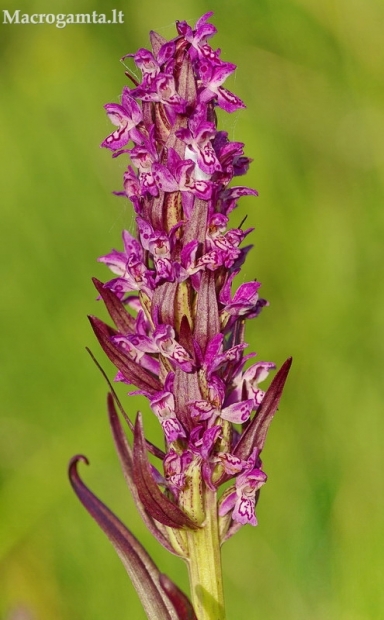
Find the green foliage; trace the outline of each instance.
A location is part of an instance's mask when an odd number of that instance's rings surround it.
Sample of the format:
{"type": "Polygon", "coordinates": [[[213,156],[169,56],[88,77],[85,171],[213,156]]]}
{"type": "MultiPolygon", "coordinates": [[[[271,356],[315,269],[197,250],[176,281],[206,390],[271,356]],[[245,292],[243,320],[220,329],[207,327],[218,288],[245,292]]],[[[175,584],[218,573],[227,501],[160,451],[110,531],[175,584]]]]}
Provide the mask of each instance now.
{"type": "MultiPolygon", "coordinates": [[[[271,305],[248,327],[247,340],[260,359],[281,361],[293,354],[294,363],[283,400],[264,451],[264,467],[269,476],[258,507],[259,528],[245,528],[223,548],[228,619],[376,620],[384,614],[381,577],[383,570],[383,449],[382,379],[384,335],[383,242],[384,123],[382,73],[384,50],[382,35],[383,5],[377,0],[336,1],[286,0],[187,2],[166,1],[119,4],[84,0],[65,3],[65,12],[124,10],[124,26],[73,25],[59,30],[53,26],[0,25],[1,69],[1,290],[2,349],[0,441],[0,617],[16,620],[18,610],[29,610],[31,620],[104,620],[108,618],[145,619],[138,600],[114,551],[73,495],[66,478],[66,465],[73,453],[85,453],[92,462],[83,477],[145,544],[162,570],[187,590],[187,575],[179,560],[166,554],[145,530],[126,491],[107,425],[104,381],[83,349],[90,345],[112,377],[112,369],[98,349],[84,315],[101,312],[90,277],[107,278],[107,271],[94,260],[120,244],[120,230],[133,227],[133,213],[128,201],[111,196],[111,190],[120,189],[123,167],[97,146],[111,129],[101,106],[117,99],[126,79],[118,58],[148,44],[148,31],[153,28],[170,39],[175,19],[194,20],[212,8],[219,33],[213,45],[223,48],[223,58],[239,65],[230,86],[249,106],[225,122],[231,138],[246,142],[246,153],[255,159],[246,182],[260,191],[259,199],[244,198],[236,218],[247,214],[256,247],[247,264],[244,278],[258,278],[271,305]]],[[[150,436],[157,436],[143,398],[125,398],[126,408],[132,414],[142,407],[150,436]]],[[[48,10],[30,2],[29,13],[48,10]]]]}

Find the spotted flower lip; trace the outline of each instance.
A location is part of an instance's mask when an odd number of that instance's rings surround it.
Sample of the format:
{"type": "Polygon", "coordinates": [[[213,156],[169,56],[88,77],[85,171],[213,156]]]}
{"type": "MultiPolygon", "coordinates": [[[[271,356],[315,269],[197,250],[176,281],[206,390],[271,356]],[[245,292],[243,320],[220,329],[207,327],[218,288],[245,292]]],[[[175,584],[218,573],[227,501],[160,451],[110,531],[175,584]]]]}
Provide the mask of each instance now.
{"type": "Polygon", "coordinates": [[[212,48],[209,43],[216,31],[208,11],[192,27],[184,21],[176,22],[177,36],[169,42],[152,30],[150,37],[152,49],[143,48],[122,58],[131,57],[142,79],[131,78],[134,87],[124,86],[120,102],[105,104],[105,111],[115,128],[101,144],[124,164],[122,187],[114,193],[132,202],[135,216],[122,234],[122,249],[114,249],[98,258],[115,276],[104,283],[94,279],[94,284],[114,326],[91,315],[90,321],[98,341],[117,371],[114,380],[130,386],[130,394],[137,395],[151,412],[162,438],[162,448],[147,440],[144,431],[146,413],[129,418],[109,382],[108,412],[112,433],[125,478],[145,524],[164,547],[189,562],[190,574],[206,579],[206,583],[192,583],[193,606],[167,577],[161,575],[134,537],[82,483],[76,468],[82,457],[75,457],[70,466],[70,478],[78,497],[111,539],[145,602],[148,618],[159,620],[222,620],[224,607],[218,558],[220,545],[244,525],[257,525],[256,508],[260,490],[267,480],[260,457],[271,421],[278,407],[292,359],[286,360],[265,390],[258,386],[277,368],[273,362],[254,360],[256,354],[248,352],[244,329],[249,320],[257,318],[268,302],[260,296],[261,283],[255,278],[238,283],[242,266],[252,246],[242,244],[255,229],[244,227],[244,221],[232,228],[232,213],[244,196],[252,207],[258,190],[237,184],[236,178],[246,173],[252,160],[244,152],[244,143],[229,140],[228,133],[217,128],[216,108],[232,114],[246,107],[242,100],[223,85],[237,65],[221,59],[221,50],[212,48]],[[127,421],[132,440],[125,436],[116,407],[127,421]],[[209,563],[204,575],[193,568],[198,559],[209,563]],[[214,547],[213,555],[204,556],[206,545],[214,547]],[[152,598],[146,601],[145,583],[152,598]]]}
{"type": "Polygon", "coordinates": [[[110,120],[119,128],[111,134],[102,142],[101,146],[108,148],[114,151],[120,149],[128,143],[130,139],[142,139],[136,128],[142,122],[142,112],[140,107],[136,101],[131,95],[128,88],[126,86],[123,90],[121,104],[106,104],[105,107],[110,120]]]}
{"type": "Polygon", "coordinates": [[[257,525],[257,521],[255,513],[256,493],[267,480],[266,474],[256,465],[258,458],[258,452],[255,448],[251,455],[240,470],[236,478],[235,488],[232,488],[225,492],[221,500],[219,510],[220,516],[224,516],[229,511],[233,509],[233,516],[237,522],[243,525],[248,524],[253,525],[257,525]]]}
{"type": "Polygon", "coordinates": [[[216,129],[214,123],[206,121],[206,113],[205,106],[200,103],[196,106],[195,112],[191,116],[188,122],[188,129],[181,129],[175,132],[175,135],[187,145],[197,156],[197,165],[204,173],[209,175],[222,170],[221,166],[214,149],[211,140],[215,138],[216,134],[216,129]]]}

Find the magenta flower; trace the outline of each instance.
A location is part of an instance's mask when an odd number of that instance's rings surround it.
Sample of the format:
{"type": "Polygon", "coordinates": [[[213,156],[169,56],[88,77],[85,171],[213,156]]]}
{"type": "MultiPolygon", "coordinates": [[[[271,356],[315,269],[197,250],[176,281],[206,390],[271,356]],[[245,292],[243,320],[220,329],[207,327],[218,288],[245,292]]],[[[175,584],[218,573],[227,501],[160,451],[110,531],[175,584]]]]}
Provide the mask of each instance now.
{"type": "Polygon", "coordinates": [[[235,488],[231,488],[224,493],[220,501],[219,511],[219,515],[223,516],[233,509],[232,519],[238,523],[244,525],[246,524],[257,525],[257,521],[255,513],[256,493],[267,480],[267,475],[260,469],[261,461],[257,458],[258,452],[255,448],[251,455],[246,462],[234,458],[230,459],[228,454],[222,455],[222,461],[225,471],[230,474],[236,473],[235,488]],[[255,467],[257,460],[259,467],[255,467]]]}
{"type": "Polygon", "coordinates": [[[141,139],[140,134],[135,129],[138,124],[142,122],[142,112],[140,107],[133,97],[130,95],[129,88],[125,87],[123,91],[121,104],[106,104],[105,108],[112,123],[119,128],[106,138],[101,145],[112,150],[120,149],[128,143],[132,139],[141,139]]]}
{"type": "Polygon", "coordinates": [[[134,387],[130,393],[139,394],[157,419],[165,443],[160,449],[145,438],[141,413],[134,422],[126,415],[112,387],[107,404],[114,439],[125,477],[143,520],[160,543],[171,552],[183,558],[189,566],[192,603],[159,571],[135,537],[84,485],[77,474],[77,463],[86,457],[75,457],[70,464],[71,483],[82,502],[112,541],[134,583],[149,618],[159,620],[223,620],[225,615],[219,546],[245,524],[257,525],[256,507],[260,489],[267,479],[260,457],[271,420],[276,411],[292,360],[287,360],[275,376],[266,392],[258,386],[276,366],[271,362],[258,361],[248,365],[255,354],[246,352],[245,321],[257,317],[267,302],[258,295],[261,285],[256,279],[234,287],[233,280],[240,272],[250,247],[241,245],[253,229],[230,228],[229,215],[242,196],[258,196],[254,189],[232,184],[233,179],[246,173],[251,160],[243,154],[244,144],[230,141],[226,133],[217,129],[215,110],[217,106],[230,113],[246,106],[238,97],[223,87],[224,81],[237,67],[220,59],[220,50],[213,50],[207,42],[217,31],[208,21],[212,13],[206,13],[192,29],[186,22],[177,22],[178,37],[168,42],[155,32],[150,33],[152,50],[141,49],[132,56],[143,79],[132,88],[124,87],[120,104],[106,104],[105,110],[117,129],[100,145],[128,159],[123,177],[123,191],[115,192],[131,200],[136,216],[136,235],[123,231],[123,250],[114,250],[99,258],[116,276],[105,283],[93,280],[113,322],[114,328],[93,316],[89,319],[103,349],[118,371],[114,379],[134,387]],[[128,442],[116,410],[116,404],[128,423],[133,442],[128,442]],[[149,462],[149,453],[157,459],[156,467],[149,462]]]}

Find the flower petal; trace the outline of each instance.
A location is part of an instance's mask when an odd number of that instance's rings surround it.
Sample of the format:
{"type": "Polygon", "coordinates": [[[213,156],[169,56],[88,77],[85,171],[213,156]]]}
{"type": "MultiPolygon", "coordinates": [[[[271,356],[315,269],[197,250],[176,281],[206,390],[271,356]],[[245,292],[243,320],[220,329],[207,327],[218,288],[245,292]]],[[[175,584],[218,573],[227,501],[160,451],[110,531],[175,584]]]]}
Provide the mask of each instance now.
{"type": "Polygon", "coordinates": [[[254,401],[249,399],[250,400],[241,401],[237,403],[232,404],[222,410],[220,414],[221,418],[229,421],[236,424],[242,424],[246,422],[249,418],[252,410],[254,401]]]}

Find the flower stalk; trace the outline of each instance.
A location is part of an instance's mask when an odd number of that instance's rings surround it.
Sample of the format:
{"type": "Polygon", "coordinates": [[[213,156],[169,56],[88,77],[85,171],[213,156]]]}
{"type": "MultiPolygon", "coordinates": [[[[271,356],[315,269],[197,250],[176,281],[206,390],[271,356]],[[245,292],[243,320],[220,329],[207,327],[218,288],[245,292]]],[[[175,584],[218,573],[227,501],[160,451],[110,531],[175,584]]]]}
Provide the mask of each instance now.
{"type": "Polygon", "coordinates": [[[106,113],[116,128],[101,144],[116,157],[128,158],[121,191],[115,192],[132,202],[136,217],[136,232],[122,231],[123,249],[112,251],[98,259],[112,270],[115,277],[104,283],[94,279],[95,286],[115,326],[90,316],[91,325],[105,353],[117,368],[116,381],[135,387],[130,393],[145,398],[163,433],[163,446],[155,446],[145,438],[143,415],[132,420],[125,412],[109,381],[108,412],[112,433],[123,472],[138,509],[149,530],[167,550],[181,557],[188,565],[192,603],[169,578],[161,573],[129,530],[87,488],[78,475],[77,464],[86,457],[79,456],[70,461],[70,479],[76,494],[113,543],[137,590],[149,620],[225,620],[220,547],[244,525],[258,525],[255,510],[261,488],[267,480],[260,457],[271,420],[277,409],[291,361],[285,361],[265,393],[259,386],[276,364],[260,361],[249,363],[256,354],[246,353],[245,323],[258,316],[268,302],[259,296],[260,283],[255,280],[243,283],[233,292],[234,278],[239,274],[251,246],[241,246],[253,228],[230,228],[230,215],[243,195],[257,197],[257,191],[231,182],[247,172],[251,160],[243,154],[243,143],[230,141],[227,133],[217,128],[216,108],[232,114],[246,105],[222,84],[237,66],[220,59],[220,50],[213,50],[207,42],[217,30],[208,20],[213,13],[206,13],[192,29],[186,22],[176,22],[177,36],[170,41],[151,31],[152,51],[143,48],[123,58],[132,58],[141,74],[141,82],[133,72],[126,72],[134,87],[124,86],[120,103],[105,104],[106,113]],[[120,417],[124,417],[132,437],[128,441],[120,417]],[[156,467],[148,456],[156,458],[156,467]]]}
{"type": "Polygon", "coordinates": [[[221,560],[219,527],[217,509],[217,493],[211,490],[206,490],[205,497],[206,520],[203,527],[195,531],[187,531],[188,551],[188,565],[192,604],[199,620],[225,620],[225,611],[221,560]]]}

